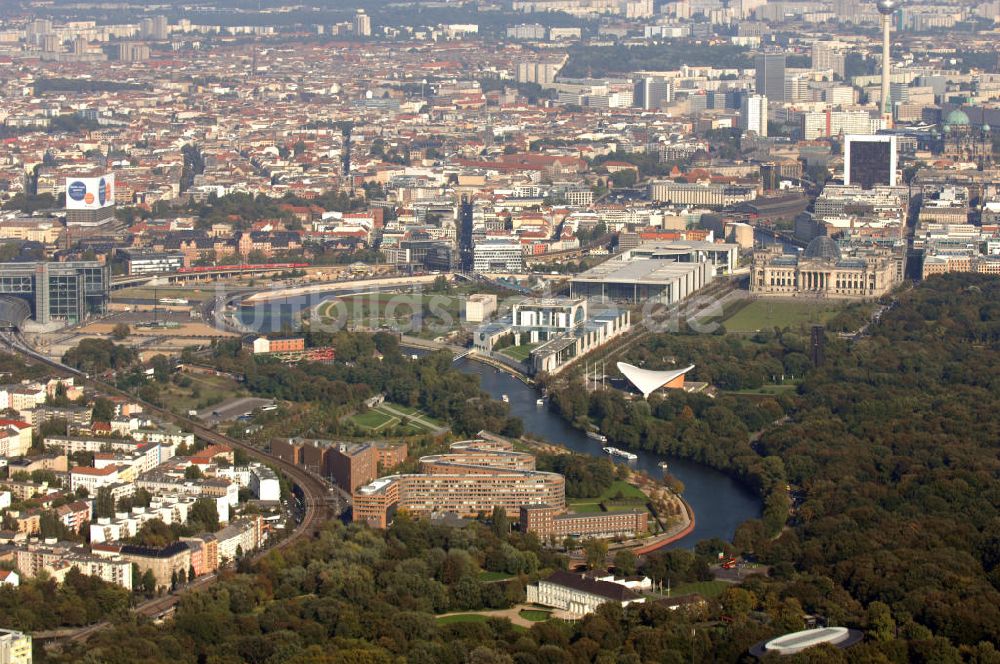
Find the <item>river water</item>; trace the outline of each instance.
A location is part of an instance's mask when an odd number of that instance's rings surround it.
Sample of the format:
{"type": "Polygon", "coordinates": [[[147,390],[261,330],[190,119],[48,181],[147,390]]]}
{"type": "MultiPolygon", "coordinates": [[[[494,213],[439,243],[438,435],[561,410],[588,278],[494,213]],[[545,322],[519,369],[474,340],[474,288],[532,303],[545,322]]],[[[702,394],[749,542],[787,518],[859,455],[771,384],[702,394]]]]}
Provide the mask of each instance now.
{"type": "MultiPolygon", "coordinates": [[[[657,464],[667,460],[670,473],[683,482],[685,489],[683,495],[695,513],[696,526],[690,535],[667,547],[690,548],[700,540],[716,537],[730,541],[737,526],[744,521],[761,516],[761,502],[757,496],[726,474],[691,461],[634,450],[638,460],[627,464],[656,478],[661,477],[663,472],[657,464]]],[[[547,405],[537,406],[538,391],[508,374],[478,362],[463,358],[455,363],[456,368],[468,374],[479,375],[482,389],[498,400],[508,394],[511,412],[522,419],[525,431],[552,443],[562,445],[576,452],[596,456],[605,456],[602,443],[569,426],[563,419],[549,410],[547,405]]],[[[322,293],[279,300],[257,308],[245,307],[238,310],[237,316],[247,326],[265,333],[280,330],[283,324],[290,323],[294,326],[294,315],[304,308],[311,308],[332,294],[322,293]]],[[[616,463],[627,463],[623,460],[614,459],[616,463]]]]}
{"type": "MultiPolygon", "coordinates": [[[[761,504],[758,497],[732,478],[714,469],[689,461],[636,450],[629,450],[639,455],[636,462],[614,459],[616,463],[625,463],[656,478],[661,477],[664,472],[657,466],[660,461],[667,461],[670,473],[685,484],[683,495],[695,513],[696,526],[690,535],[665,548],[690,548],[700,540],[717,537],[730,541],[737,526],[743,521],[761,516],[761,504]]],[[[606,457],[601,448],[606,445],[588,437],[582,432],[569,426],[563,419],[549,410],[548,405],[537,405],[538,392],[510,375],[478,362],[463,358],[455,363],[456,368],[466,373],[479,375],[482,389],[498,399],[507,394],[511,412],[523,420],[525,431],[555,444],[559,444],[579,453],[606,457]]]]}

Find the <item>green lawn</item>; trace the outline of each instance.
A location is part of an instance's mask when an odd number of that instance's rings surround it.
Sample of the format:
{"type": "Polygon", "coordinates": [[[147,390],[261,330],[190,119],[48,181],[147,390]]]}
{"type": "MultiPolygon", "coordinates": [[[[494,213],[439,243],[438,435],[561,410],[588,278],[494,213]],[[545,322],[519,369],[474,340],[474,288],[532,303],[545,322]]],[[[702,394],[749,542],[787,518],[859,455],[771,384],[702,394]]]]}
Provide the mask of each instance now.
{"type": "Polygon", "coordinates": [[[354,325],[369,327],[378,327],[384,325],[403,328],[407,333],[427,338],[439,335],[460,325],[464,296],[432,293],[365,293],[334,298],[321,303],[316,309],[317,318],[328,324],[333,321],[348,322],[354,325]]]}
{"type": "Polygon", "coordinates": [[[518,361],[525,361],[530,356],[530,352],[541,344],[535,343],[530,343],[517,346],[513,346],[505,348],[499,351],[501,353],[518,361]]]}
{"type": "Polygon", "coordinates": [[[542,622],[548,620],[551,616],[551,612],[543,610],[524,609],[519,612],[519,616],[529,621],[536,622],[542,622]]]}
{"type": "Polygon", "coordinates": [[[359,426],[374,430],[380,429],[397,419],[394,417],[376,409],[373,409],[362,413],[354,415],[349,418],[359,426]]]}
{"type": "Polygon", "coordinates": [[[418,409],[387,402],[363,413],[352,415],[349,419],[359,427],[375,431],[401,424],[404,416],[409,418],[404,428],[404,435],[417,435],[435,431],[441,427],[440,423],[424,414],[418,409]]]}
{"type": "Polygon", "coordinates": [[[423,412],[419,409],[395,403],[389,402],[389,406],[394,410],[399,411],[411,416],[421,415],[423,412]]]}
{"type": "Polygon", "coordinates": [[[574,512],[585,513],[603,512],[600,504],[604,502],[608,511],[619,511],[633,509],[644,506],[648,499],[641,490],[622,480],[616,480],[601,495],[594,497],[571,499],[567,501],[568,505],[574,512]],[[620,494],[621,498],[615,498],[620,494]]]}
{"type": "Polygon", "coordinates": [[[732,316],[723,321],[727,331],[746,333],[756,332],[757,330],[790,327],[813,324],[823,324],[843,309],[844,305],[837,303],[778,299],[757,299],[738,309],[732,316]]]}
{"type": "Polygon", "coordinates": [[[485,582],[493,582],[506,580],[511,578],[515,575],[503,572],[481,571],[478,576],[479,580],[485,582]]]}
{"type": "Polygon", "coordinates": [[[235,397],[248,396],[248,392],[238,383],[225,376],[204,375],[193,373],[184,373],[183,376],[190,379],[191,385],[187,387],[181,387],[171,382],[160,386],[160,396],[166,407],[176,412],[185,414],[190,410],[200,410],[235,397]]]}
{"type": "Polygon", "coordinates": [[[638,488],[622,480],[615,480],[601,495],[597,497],[597,502],[612,500],[620,493],[623,500],[644,503],[648,500],[644,493],[638,488]]]}

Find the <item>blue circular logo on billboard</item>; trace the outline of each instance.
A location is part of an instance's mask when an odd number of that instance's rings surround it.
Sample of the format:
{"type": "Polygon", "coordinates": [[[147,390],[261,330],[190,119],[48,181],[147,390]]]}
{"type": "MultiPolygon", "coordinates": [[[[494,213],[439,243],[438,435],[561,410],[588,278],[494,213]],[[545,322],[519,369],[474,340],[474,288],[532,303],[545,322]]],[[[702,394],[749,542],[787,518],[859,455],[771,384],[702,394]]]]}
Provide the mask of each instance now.
{"type": "Polygon", "coordinates": [[[106,182],[104,178],[101,178],[98,185],[98,199],[101,206],[105,206],[107,192],[106,189],[106,182]]]}
{"type": "Polygon", "coordinates": [[[75,201],[83,201],[87,191],[87,188],[85,183],[81,181],[77,181],[70,183],[67,189],[68,196],[75,201]]]}

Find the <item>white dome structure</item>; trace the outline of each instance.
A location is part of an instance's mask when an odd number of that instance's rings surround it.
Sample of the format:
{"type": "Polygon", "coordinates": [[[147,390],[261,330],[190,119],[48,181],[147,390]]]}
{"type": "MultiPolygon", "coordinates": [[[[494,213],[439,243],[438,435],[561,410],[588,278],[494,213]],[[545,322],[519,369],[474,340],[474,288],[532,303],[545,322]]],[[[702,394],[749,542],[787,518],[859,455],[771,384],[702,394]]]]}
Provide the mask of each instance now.
{"type": "Polygon", "coordinates": [[[630,383],[642,392],[644,400],[648,398],[649,394],[681,377],[695,367],[693,364],[683,369],[666,371],[657,371],[644,369],[622,362],[618,362],[617,367],[630,383]]]}

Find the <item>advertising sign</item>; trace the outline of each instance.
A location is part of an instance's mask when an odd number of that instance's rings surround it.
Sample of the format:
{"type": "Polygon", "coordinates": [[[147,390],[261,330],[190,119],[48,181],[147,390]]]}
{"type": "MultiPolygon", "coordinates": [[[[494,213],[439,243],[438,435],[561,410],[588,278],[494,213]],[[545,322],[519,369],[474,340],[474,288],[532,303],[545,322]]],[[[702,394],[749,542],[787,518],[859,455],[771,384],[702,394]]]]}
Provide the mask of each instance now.
{"type": "Polygon", "coordinates": [[[66,197],[66,209],[83,210],[91,210],[103,208],[114,204],[114,195],[115,177],[113,173],[98,177],[82,178],[67,178],[65,183],[66,197]]]}

